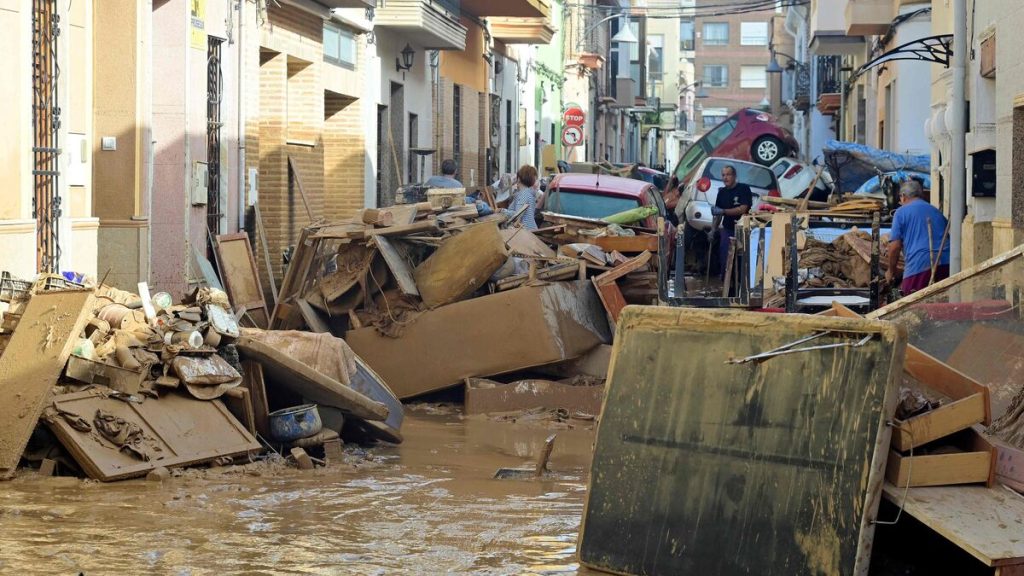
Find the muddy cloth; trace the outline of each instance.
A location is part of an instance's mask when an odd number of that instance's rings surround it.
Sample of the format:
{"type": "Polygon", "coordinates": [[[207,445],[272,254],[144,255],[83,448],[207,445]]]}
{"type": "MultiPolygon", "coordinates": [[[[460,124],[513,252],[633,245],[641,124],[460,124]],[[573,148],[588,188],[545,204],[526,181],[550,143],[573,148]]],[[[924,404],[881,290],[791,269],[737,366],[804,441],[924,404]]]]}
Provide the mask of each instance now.
{"type": "Polygon", "coordinates": [[[293,359],[306,365],[346,386],[350,385],[351,377],[357,370],[356,358],[355,354],[345,341],[328,333],[314,333],[302,331],[266,330],[251,328],[242,328],[242,335],[270,346],[286,354],[293,359]]]}
{"type": "Polygon", "coordinates": [[[361,310],[357,313],[361,322],[366,325],[371,325],[382,335],[392,338],[400,338],[404,333],[405,327],[413,323],[423,312],[420,302],[414,297],[402,294],[399,290],[388,290],[374,299],[374,309],[367,309],[361,310]]]}
{"type": "Polygon", "coordinates": [[[896,417],[901,420],[905,420],[911,417],[922,414],[937,408],[940,404],[931,401],[927,398],[919,391],[904,387],[900,387],[899,400],[896,411],[896,417]]]}
{"type": "Polygon", "coordinates": [[[100,435],[117,446],[123,451],[142,461],[149,461],[151,457],[145,444],[145,434],[141,427],[136,424],[99,409],[96,412],[93,424],[100,435]]]}

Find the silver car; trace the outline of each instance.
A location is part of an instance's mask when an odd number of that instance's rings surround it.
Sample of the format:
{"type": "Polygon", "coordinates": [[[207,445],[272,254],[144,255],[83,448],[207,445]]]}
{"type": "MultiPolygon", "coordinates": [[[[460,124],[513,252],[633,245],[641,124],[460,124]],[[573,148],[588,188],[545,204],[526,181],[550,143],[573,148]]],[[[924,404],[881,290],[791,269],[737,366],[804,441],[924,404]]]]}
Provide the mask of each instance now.
{"type": "Polygon", "coordinates": [[[736,168],[737,182],[749,185],[753,194],[753,211],[758,206],[760,197],[768,195],[779,196],[779,182],[770,168],[755,163],[720,157],[708,157],[699,168],[694,177],[681,193],[679,201],[676,206],[676,213],[681,223],[685,221],[688,228],[708,232],[712,230],[715,221],[710,209],[715,203],[719,190],[723,187],[722,170],[726,165],[736,168]]]}

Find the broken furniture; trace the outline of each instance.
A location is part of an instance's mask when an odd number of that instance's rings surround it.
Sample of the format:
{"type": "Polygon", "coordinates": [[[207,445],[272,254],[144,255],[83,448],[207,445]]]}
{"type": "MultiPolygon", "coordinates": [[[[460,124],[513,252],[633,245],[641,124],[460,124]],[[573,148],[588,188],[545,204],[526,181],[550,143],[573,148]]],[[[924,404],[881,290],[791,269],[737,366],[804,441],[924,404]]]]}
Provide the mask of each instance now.
{"type": "Polygon", "coordinates": [[[582,565],[621,574],[866,574],[890,437],[886,423],[896,406],[896,386],[901,375],[907,333],[892,323],[854,319],[632,306],[625,309],[619,323],[604,407],[598,429],[578,548],[582,565]]]}
{"type": "Polygon", "coordinates": [[[56,396],[44,413],[44,421],[91,479],[110,481],[144,476],[150,471],[162,466],[168,468],[186,466],[259,451],[261,447],[256,440],[219,400],[203,401],[173,392],[156,399],[149,398],[144,400],[126,398],[97,389],[56,396]]]}
{"type": "Polygon", "coordinates": [[[8,479],[13,476],[30,437],[51,397],[51,390],[61,374],[91,314],[94,303],[93,289],[83,290],[45,291],[33,295],[21,313],[17,327],[0,357],[0,397],[4,398],[0,415],[0,479],[8,479]]]}
{"type": "Polygon", "coordinates": [[[465,378],[491,376],[579,357],[598,345],[611,342],[611,336],[601,304],[591,283],[586,280],[525,287],[466,300],[423,312],[396,337],[385,336],[372,326],[348,331],[345,340],[362,360],[384,379],[398,398],[405,399],[462,384],[465,378]]]}

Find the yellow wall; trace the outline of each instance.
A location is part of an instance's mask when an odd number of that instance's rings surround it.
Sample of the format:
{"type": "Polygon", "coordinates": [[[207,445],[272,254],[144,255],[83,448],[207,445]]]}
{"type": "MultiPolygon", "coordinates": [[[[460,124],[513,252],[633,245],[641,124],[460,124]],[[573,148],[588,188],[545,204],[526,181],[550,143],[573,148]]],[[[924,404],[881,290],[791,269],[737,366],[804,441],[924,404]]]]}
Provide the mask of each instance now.
{"type": "Polygon", "coordinates": [[[31,102],[26,100],[24,85],[31,80],[22,74],[22,62],[31,56],[27,53],[29,42],[23,24],[24,15],[18,11],[16,3],[7,1],[0,3],[0,53],[6,56],[0,59],[0,77],[5,79],[0,85],[0,125],[5,126],[5,135],[0,140],[0,219],[20,218],[23,183],[23,152],[30,148],[31,133],[26,134],[21,130],[22,120],[30,111],[31,102]]]}
{"type": "Polygon", "coordinates": [[[473,21],[463,17],[459,22],[467,28],[466,49],[462,51],[455,51],[447,50],[441,52],[440,72],[442,76],[451,80],[455,83],[469,87],[478,92],[488,93],[488,63],[483,57],[486,49],[484,34],[484,29],[473,21]]]}
{"type": "Polygon", "coordinates": [[[125,220],[138,215],[139,115],[137,98],[138,88],[138,2],[96,2],[94,6],[94,132],[92,137],[94,198],[93,215],[109,220],[125,220]],[[112,136],[117,138],[117,151],[101,151],[101,137],[112,136]]]}

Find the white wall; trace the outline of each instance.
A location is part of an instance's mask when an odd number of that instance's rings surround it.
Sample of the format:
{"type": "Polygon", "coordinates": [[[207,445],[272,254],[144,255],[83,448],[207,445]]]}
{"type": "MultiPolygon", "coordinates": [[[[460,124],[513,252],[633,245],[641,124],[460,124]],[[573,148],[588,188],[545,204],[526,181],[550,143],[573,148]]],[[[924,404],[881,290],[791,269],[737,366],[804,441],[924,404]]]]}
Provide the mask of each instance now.
{"type": "MultiPolygon", "coordinates": [[[[931,68],[934,64],[921,61],[897,61],[886,64],[894,69],[896,81],[893,87],[894,114],[891,118],[892,128],[887,128],[892,133],[892,151],[901,153],[928,154],[930,147],[923,128],[931,110],[924,104],[925,89],[931,83],[931,68]]],[[[896,37],[892,44],[896,46],[929,36],[931,32],[931,23],[927,15],[922,15],[902,24],[898,27],[896,37]]],[[[911,5],[901,10],[902,14],[917,9],[922,5],[911,5]]]]}
{"type": "Polygon", "coordinates": [[[494,75],[494,91],[501,98],[500,113],[500,131],[497,146],[499,173],[515,172],[520,164],[518,156],[519,149],[518,140],[519,90],[518,74],[520,75],[518,62],[509,58],[496,54],[495,58],[500,60],[504,65],[501,74],[494,75]],[[507,112],[508,103],[511,103],[512,113],[512,141],[511,166],[506,160],[506,131],[509,127],[507,112]]]}
{"type": "MultiPolygon", "coordinates": [[[[394,144],[406,150],[405,157],[409,157],[407,139],[409,132],[408,119],[410,112],[418,115],[418,147],[434,147],[433,136],[433,95],[431,78],[432,70],[429,64],[429,52],[419,45],[410,43],[408,38],[384,29],[378,29],[376,33],[376,54],[380,64],[370,63],[367,68],[380,71],[380,80],[377,84],[379,90],[376,100],[367,101],[389,106],[391,83],[395,82],[404,85],[403,135],[403,142],[394,144]],[[404,72],[396,71],[395,60],[408,42],[415,51],[413,66],[410,70],[404,72]]],[[[376,107],[371,105],[373,118],[372,129],[374,142],[376,139],[376,107]]],[[[431,159],[429,158],[424,164],[424,176],[428,178],[431,173],[431,159]]],[[[401,182],[406,182],[407,166],[403,161],[401,182]]]]}

